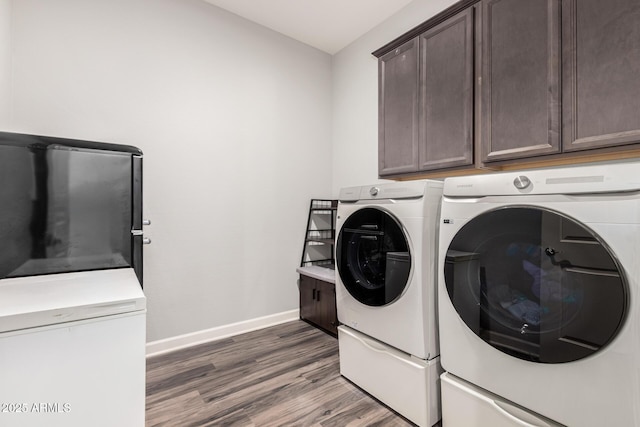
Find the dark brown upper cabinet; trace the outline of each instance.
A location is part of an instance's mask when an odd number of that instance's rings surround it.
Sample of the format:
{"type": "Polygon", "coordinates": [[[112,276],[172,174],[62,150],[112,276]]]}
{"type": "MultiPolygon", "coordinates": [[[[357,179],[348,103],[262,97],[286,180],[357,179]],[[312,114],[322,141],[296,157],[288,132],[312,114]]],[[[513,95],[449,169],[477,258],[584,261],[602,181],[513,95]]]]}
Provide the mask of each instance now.
{"type": "Polygon", "coordinates": [[[379,150],[378,154],[380,175],[391,175],[414,172],[418,169],[419,95],[419,82],[418,39],[415,38],[381,57],[378,62],[379,76],[379,150]]]}
{"type": "Polygon", "coordinates": [[[559,0],[483,0],[481,6],[482,35],[481,70],[481,118],[482,162],[518,159],[561,152],[560,139],[560,32],[561,6],[559,0]]]}
{"type": "Polygon", "coordinates": [[[419,171],[427,171],[469,165],[473,164],[473,116],[474,40],[473,9],[469,8],[419,36],[420,66],[419,151],[419,171]]]}
{"type": "Polygon", "coordinates": [[[473,164],[473,76],[474,40],[473,9],[468,9],[420,35],[381,57],[379,61],[379,172],[381,176],[442,169],[473,164]]]}
{"type": "Polygon", "coordinates": [[[563,146],[565,151],[572,151],[615,146],[640,142],[640,0],[563,0],[563,146]]]}
{"type": "Polygon", "coordinates": [[[534,167],[636,157],[640,157],[640,0],[462,0],[374,52],[379,59],[379,132],[379,175],[392,177],[456,175],[458,170],[480,168],[500,170],[517,166],[534,167]]]}

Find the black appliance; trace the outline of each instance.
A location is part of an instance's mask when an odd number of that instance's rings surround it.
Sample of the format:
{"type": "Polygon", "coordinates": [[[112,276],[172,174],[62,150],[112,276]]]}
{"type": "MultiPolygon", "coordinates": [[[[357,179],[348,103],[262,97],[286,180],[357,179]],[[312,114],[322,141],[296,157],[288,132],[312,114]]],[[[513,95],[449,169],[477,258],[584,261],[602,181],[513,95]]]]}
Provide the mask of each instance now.
{"type": "Polygon", "coordinates": [[[0,279],[35,275],[133,267],[141,286],[143,281],[142,262],[142,150],[132,146],[4,132],[0,132],[0,279]]]}

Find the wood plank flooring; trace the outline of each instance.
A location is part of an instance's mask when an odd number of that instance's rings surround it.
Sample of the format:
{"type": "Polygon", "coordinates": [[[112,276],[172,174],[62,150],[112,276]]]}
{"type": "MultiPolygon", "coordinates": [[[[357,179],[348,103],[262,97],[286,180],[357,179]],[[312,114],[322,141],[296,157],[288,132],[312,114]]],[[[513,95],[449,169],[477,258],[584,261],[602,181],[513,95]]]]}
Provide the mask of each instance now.
{"type": "Polygon", "coordinates": [[[389,409],[340,376],[337,340],[302,321],[295,321],[147,359],[146,426],[255,426],[259,427],[302,426],[328,427],[363,426],[407,427],[414,425],[389,409]]]}

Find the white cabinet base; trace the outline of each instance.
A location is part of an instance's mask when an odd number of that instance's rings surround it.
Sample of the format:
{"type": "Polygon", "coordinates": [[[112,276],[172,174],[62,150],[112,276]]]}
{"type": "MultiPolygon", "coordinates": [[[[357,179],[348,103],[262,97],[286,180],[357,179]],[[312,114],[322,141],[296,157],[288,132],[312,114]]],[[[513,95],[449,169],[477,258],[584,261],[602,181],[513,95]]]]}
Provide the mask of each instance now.
{"type": "Polygon", "coordinates": [[[402,352],[345,326],[339,326],[338,332],[341,374],[368,393],[420,427],[429,427],[440,421],[440,403],[439,376],[442,372],[439,357],[426,361],[402,352]]]}
{"type": "Polygon", "coordinates": [[[443,427],[562,427],[561,425],[517,405],[448,373],[444,373],[441,377],[442,399],[442,413],[443,427]]]}
{"type": "Polygon", "coordinates": [[[145,422],[145,356],[146,312],[134,312],[4,333],[0,334],[0,426],[41,427],[143,427],[145,422]]]}

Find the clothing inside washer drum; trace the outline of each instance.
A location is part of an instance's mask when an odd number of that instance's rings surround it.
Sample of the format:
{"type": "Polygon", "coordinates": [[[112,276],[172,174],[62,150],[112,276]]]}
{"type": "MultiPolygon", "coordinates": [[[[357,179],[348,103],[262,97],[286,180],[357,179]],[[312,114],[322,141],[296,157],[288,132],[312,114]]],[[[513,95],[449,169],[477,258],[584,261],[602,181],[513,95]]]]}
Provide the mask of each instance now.
{"type": "Polygon", "coordinates": [[[567,216],[545,209],[530,207],[509,207],[483,213],[462,227],[451,242],[445,268],[445,281],[448,294],[462,320],[480,337],[498,350],[519,358],[544,363],[558,363],[576,360],[586,357],[605,347],[616,335],[625,319],[629,292],[624,274],[615,257],[595,233],[567,216]],[[467,254],[464,262],[458,254],[467,254]]]}

